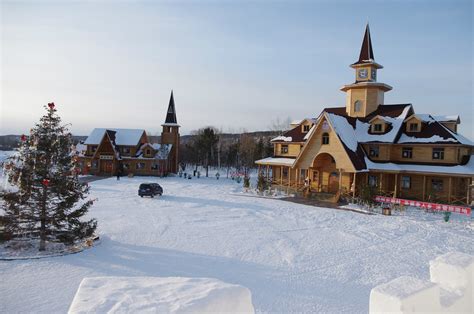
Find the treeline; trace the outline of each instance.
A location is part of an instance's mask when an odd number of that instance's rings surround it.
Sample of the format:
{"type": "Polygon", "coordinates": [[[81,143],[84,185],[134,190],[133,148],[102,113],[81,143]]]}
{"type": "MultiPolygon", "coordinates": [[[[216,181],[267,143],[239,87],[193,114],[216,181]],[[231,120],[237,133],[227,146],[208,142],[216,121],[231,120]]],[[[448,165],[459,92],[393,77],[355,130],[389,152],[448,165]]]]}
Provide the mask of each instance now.
{"type": "Polygon", "coordinates": [[[184,164],[191,164],[197,166],[201,166],[205,168],[207,177],[209,167],[216,167],[235,168],[242,172],[247,173],[249,169],[255,167],[255,161],[266,157],[273,156],[273,144],[269,141],[280,133],[276,131],[272,132],[244,133],[240,134],[222,134],[216,127],[205,127],[193,132],[191,137],[181,144],[180,149],[180,162],[184,164]]]}

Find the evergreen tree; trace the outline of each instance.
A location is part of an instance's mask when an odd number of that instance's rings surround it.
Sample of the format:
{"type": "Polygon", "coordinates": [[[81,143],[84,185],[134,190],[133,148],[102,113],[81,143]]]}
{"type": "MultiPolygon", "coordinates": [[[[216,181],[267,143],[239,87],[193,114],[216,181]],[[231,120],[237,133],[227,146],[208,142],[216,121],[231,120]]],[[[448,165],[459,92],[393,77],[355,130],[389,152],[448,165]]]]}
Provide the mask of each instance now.
{"type": "Polygon", "coordinates": [[[88,184],[79,183],[77,158],[73,146],[72,137],[66,126],[62,125],[60,118],[57,114],[54,103],[50,103],[45,107],[47,112],[31,131],[29,137],[22,136],[18,154],[11,159],[6,171],[9,182],[15,189],[5,193],[3,205],[5,214],[3,218],[5,230],[13,238],[40,240],[39,251],[45,250],[47,241],[69,244],[92,235],[97,225],[96,219],[82,222],[81,218],[88,212],[89,207],[93,204],[93,200],[86,199],[89,192],[88,184]]]}

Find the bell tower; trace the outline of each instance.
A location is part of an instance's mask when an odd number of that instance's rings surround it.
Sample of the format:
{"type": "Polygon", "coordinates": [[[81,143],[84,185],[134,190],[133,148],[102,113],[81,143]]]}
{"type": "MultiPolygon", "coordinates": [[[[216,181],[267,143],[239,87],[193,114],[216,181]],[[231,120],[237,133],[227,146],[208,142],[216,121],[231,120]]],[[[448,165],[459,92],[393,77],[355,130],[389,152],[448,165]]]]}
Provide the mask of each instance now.
{"type": "Polygon", "coordinates": [[[355,71],[355,82],[351,84],[343,86],[340,90],[346,92],[346,114],[352,117],[365,117],[377,109],[378,106],[384,104],[384,93],[391,90],[393,88],[386,84],[377,82],[377,70],[383,68],[383,66],[375,62],[370,33],[369,25],[367,23],[358,61],[352,64],[351,66],[355,71]]]}
{"type": "Polygon", "coordinates": [[[178,157],[180,140],[179,127],[180,127],[177,123],[175,104],[174,100],[173,91],[171,91],[170,99],[165,121],[162,125],[163,129],[161,135],[161,144],[171,144],[172,146],[171,150],[169,154],[169,160],[170,164],[169,166],[170,172],[174,173],[178,173],[178,157]]]}

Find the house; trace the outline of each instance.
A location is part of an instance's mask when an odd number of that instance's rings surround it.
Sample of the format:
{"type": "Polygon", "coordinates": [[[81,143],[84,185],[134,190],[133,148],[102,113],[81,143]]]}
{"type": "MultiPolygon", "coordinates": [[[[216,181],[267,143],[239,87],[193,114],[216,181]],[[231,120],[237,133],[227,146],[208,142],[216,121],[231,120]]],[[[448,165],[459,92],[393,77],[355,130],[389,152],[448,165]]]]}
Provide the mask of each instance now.
{"type": "Polygon", "coordinates": [[[76,148],[82,173],[106,176],[116,175],[119,170],[124,175],[132,174],[137,175],[142,175],[161,176],[170,173],[176,173],[178,170],[178,157],[180,137],[176,114],[173,92],[171,94],[165,121],[162,125],[161,143],[151,143],[144,129],[100,128],[94,129],[84,142],[76,146],[76,148]]]}
{"type": "Polygon", "coordinates": [[[310,118],[292,123],[289,131],[273,139],[274,156],[256,161],[260,169],[274,184],[298,190],[307,185],[313,193],[327,193],[335,195],[334,200],[338,200],[340,196],[356,196],[368,185],[379,195],[417,200],[469,204],[471,197],[469,190],[474,174],[473,142],[458,132],[459,116],[440,116],[428,114],[417,114],[412,104],[384,104],[384,94],[393,88],[389,85],[377,81],[377,71],[384,68],[375,61],[369,29],[367,25],[358,61],[351,65],[355,72],[355,82],[339,89],[347,94],[345,107],[325,108],[316,119],[310,118]]]}

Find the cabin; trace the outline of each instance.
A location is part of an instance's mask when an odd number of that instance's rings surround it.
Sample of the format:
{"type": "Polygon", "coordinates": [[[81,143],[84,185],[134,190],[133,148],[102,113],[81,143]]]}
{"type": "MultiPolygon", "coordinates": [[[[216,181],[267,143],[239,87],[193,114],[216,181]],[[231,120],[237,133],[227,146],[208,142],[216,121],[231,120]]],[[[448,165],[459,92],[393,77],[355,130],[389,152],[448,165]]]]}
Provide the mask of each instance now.
{"type": "Polygon", "coordinates": [[[162,176],[172,173],[178,173],[178,155],[180,139],[179,128],[177,121],[173,91],[171,94],[165,121],[162,125],[162,130],[160,143],[151,143],[145,130],[141,129],[103,128],[98,128],[94,129],[84,142],[75,146],[81,171],[84,174],[90,174],[104,176],[111,176],[119,173],[122,175],[133,175],[162,176]]]}
{"type": "Polygon", "coordinates": [[[354,197],[360,194],[361,190],[368,187],[375,190],[378,195],[424,201],[446,202],[452,204],[471,204],[470,188],[474,174],[473,142],[458,132],[458,126],[461,122],[458,115],[444,116],[416,113],[413,104],[384,104],[384,94],[393,88],[389,85],[377,81],[377,71],[384,67],[375,62],[369,28],[367,24],[358,61],[350,65],[355,71],[355,82],[341,87],[340,90],[346,93],[345,107],[326,108],[315,118],[309,118],[290,124],[290,130],[273,139],[274,151],[273,156],[256,161],[260,172],[275,185],[301,191],[308,188],[312,194],[324,193],[335,196],[331,199],[337,201],[342,197],[354,197]]]}

